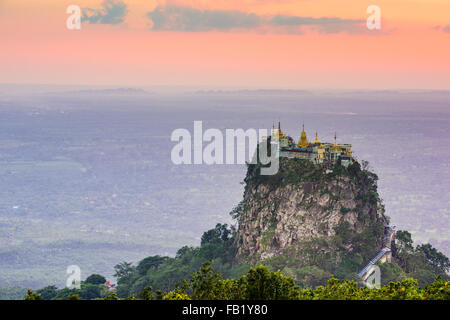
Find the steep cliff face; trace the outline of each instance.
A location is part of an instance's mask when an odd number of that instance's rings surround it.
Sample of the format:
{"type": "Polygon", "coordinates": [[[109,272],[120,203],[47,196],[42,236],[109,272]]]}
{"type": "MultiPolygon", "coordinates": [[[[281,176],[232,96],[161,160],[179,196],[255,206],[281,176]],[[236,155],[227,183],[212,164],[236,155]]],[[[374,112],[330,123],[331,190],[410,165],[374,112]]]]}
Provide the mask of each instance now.
{"type": "Polygon", "coordinates": [[[347,168],[338,165],[327,170],[324,166],[315,165],[306,160],[281,158],[279,172],[273,176],[259,176],[259,168],[255,165],[249,165],[245,180],[246,186],[243,200],[234,213],[239,221],[238,236],[238,261],[246,261],[266,259],[290,251],[301,250],[307,244],[319,252],[335,253],[340,252],[361,252],[365,259],[381,247],[383,231],[383,226],[388,223],[388,219],[384,214],[384,210],[378,195],[376,185],[377,176],[366,170],[362,170],[357,163],[347,168]]]}

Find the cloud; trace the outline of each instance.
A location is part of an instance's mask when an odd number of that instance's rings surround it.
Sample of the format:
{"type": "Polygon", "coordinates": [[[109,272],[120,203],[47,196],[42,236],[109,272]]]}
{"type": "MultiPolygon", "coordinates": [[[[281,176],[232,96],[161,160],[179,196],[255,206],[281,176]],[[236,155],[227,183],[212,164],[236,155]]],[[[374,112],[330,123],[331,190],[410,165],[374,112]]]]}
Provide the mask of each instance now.
{"type": "Polygon", "coordinates": [[[270,22],[273,26],[280,27],[287,27],[292,29],[296,27],[299,28],[306,26],[311,27],[321,33],[338,33],[342,32],[353,33],[358,33],[364,31],[364,26],[365,20],[345,19],[340,18],[336,17],[325,17],[317,18],[296,16],[284,15],[277,15],[271,18],[270,22]]]}
{"type": "Polygon", "coordinates": [[[233,10],[202,10],[190,7],[173,5],[165,6],[159,5],[154,10],[147,13],[147,17],[153,21],[152,30],[182,31],[186,32],[201,31],[218,31],[227,32],[232,30],[249,31],[256,31],[278,33],[302,34],[304,26],[322,33],[338,33],[342,32],[353,33],[361,33],[364,29],[364,20],[343,19],[335,17],[327,17],[317,18],[285,15],[267,16],[262,16],[251,13],[233,10]]]}
{"type": "Polygon", "coordinates": [[[450,25],[443,26],[439,25],[435,25],[437,26],[433,26],[432,29],[438,31],[442,31],[446,33],[450,33],[450,25]]]}
{"type": "Polygon", "coordinates": [[[101,3],[102,9],[83,8],[83,12],[82,16],[81,21],[86,21],[92,24],[113,24],[111,25],[119,24],[123,22],[128,12],[128,7],[123,1],[119,0],[106,0],[101,3]]]}
{"type": "Polygon", "coordinates": [[[364,20],[343,19],[335,17],[323,17],[319,18],[305,17],[296,16],[282,15],[275,15],[270,21],[275,25],[283,26],[283,25],[287,26],[298,25],[318,25],[335,24],[358,23],[363,23],[364,20]]]}
{"type": "Polygon", "coordinates": [[[255,28],[260,25],[261,21],[260,17],[255,14],[229,10],[201,10],[189,7],[173,6],[166,7],[158,6],[153,11],[146,13],[153,23],[153,30],[191,31],[211,31],[216,30],[223,31],[227,31],[240,28],[249,29],[255,28]]]}

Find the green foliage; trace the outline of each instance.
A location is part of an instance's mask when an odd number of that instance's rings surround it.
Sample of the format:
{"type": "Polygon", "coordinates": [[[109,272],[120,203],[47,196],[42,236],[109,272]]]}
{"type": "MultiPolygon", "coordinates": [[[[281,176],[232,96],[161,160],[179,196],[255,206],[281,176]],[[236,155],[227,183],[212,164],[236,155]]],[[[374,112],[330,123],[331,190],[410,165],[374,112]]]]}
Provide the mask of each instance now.
{"type": "Polygon", "coordinates": [[[345,215],[347,213],[351,210],[347,208],[346,208],[342,206],[341,205],[340,212],[345,215]]]}
{"type": "Polygon", "coordinates": [[[153,294],[153,290],[151,286],[146,286],[142,292],[141,291],[140,297],[144,300],[153,300],[154,298],[153,294]]]}
{"type": "Polygon", "coordinates": [[[413,247],[413,242],[411,234],[407,231],[404,231],[400,230],[396,232],[396,239],[399,249],[406,248],[408,249],[412,249],[413,247]]]}
{"type": "Polygon", "coordinates": [[[100,285],[98,284],[85,283],[87,282],[81,284],[81,289],[79,295],[81,299],[86,300],[91,300],[99,298],[103,297],[102,296],[102,291],[103,284],[100,285]]]}
{"type": "Polygon", "coordinates": [[[57,290],[57,294],[51,299],[58,300],[68,300],[69,297],[76,294],[79,296],[81,291],[82,290],[76,289],[63,288],[59,290],[57,290]]]}
{"type": "MultiPolygon", "coordinates": [[[[250,185],[264,184],[270,190],[286,184],[302,184],[306,193],[321,192],[328,193],[333,201],[339,200],[339,192],[322,188],[324,182],[351,180],[358,193],[356,207],[354,212],[358,213],[358,223],[364,227],[361,232],[355,232],[355,225],[343,220],[334,230],[336,234],[332,239],[317,238],[302,242],[280,254],[260,262],[257,257],[239,265],[235,259],[238,241],[235,227],[220,223],[202,235],[200,247],[185,246],[179,249],[174,257],[150,256],[142,260],[135,266],[128,262],[121,262],[114,267],[118,285],[116,293],[109,294],[98,279],[103,276],[92,275],[82,284],[80,289],[57,289],[51,286],[26,295],[30,298],[68,299],[75,295],[84,299],[102,299],[113,300],[138,297],[147,300],[212,299],[408,299],[448,299],[448,277],[446,273],[450,267],[448,258],[428,244],[414,248],[410,232],[398,231],[396,244],[392,248],[395,262],[381,264],[383,288],[379,289],[370,289],[360,286],[360,279],[356,273],[369,261],[382,245],[384,223],[376,211],[384,209],[377,193],[377,176],[368,170],[368,163],[355,163],[346,168],[337,164],[331,174],[325,174],[324,169],[305,160],[296,159],[292,160],[282,159],[279,173],[273,176],[258,175],[259,165],[248,165],[246,192],[250,185]],[[435,280],[438,275],[440,280],[435,280]]],[[[266,228],[262,235],[261,243],[265,248],[271,244],[276,226],[270,217],[265,221],[266,228]]],[[[231,215],[239,221],[245,211],[245,202],[241,202],[232,211],[231,215]]],[[[352,210],[341,206],[340,212],[345,215],[352,210]]],[[[275,201],[266,205],[276,209],[280,203],[275,201]]]]}
{"type": "Polygon", "coordinates": [[[421,286],[431,284],[438,275],[444,279],[449,279],[447,272],[449,271],[450,265],[449,259],[443,254],[429,244],[425,244],[419,245],[414,248],[411,234],[407,231],[402,231],[400,230],[396,232],[396,238],[393,248],[393,256],[400,267],[406,272],[407,276],[415,278],[421,286]]]}
{"type": "Polygon", "coordinates": [[[450,300],[450,290],[449,281],[438,277],[434,282],[429,285],[426,286],[424,292],[425,290],[425,298],[429,300],[450,300]]]}
{"type": "Polygon", "coordinates": [[[68,300],[81,300],[78,294],[72,294],[74,295],[70,295],[68,298],[68,300]]]}
{"type": "Polygon", "coordinates": [[[171,291],[169,292],[163,296],[162,296],[161,300],[191,300],[191,299],[188,294],[183,293],[179,293],[171,291]]]}
{"type": "Polygon", "coordinates": [[[353,233],[351,229],[350,228],[350,223],[347,221],[342,221],[339,225],[334,228],[337,236],[338,235],[342,237],[342,238],[346,240],[350,238],[352,233],[353,233]]]}
{"type": "Polygon", "coordinates": [[[244,298],[251,300],[286,300],[292,298],[293,295],[296,288],[294,281],[291,277],[286,277],[278,271],[276,272],[270,271],[264,266],[261,265],[256,268],[251,268],[246,274],[244,279],[245,291],[244,298]]]}
{"type": "Polygon", "coordinates": [[[306,266],[296,271],[296,277],[297,281],[301,287],[306,288],[314,288],[321,285],[326,285],[327,281],[333,276],[328,272],[319,268],[316,266],[306,266]]]}
{"type": "Polygon", "coordinates": [[[36,293],[41,295],[44,300],[51,300],[55,298],[58,293],[57,288],[56,286],[52,285],[50,286],[48,286],[36,291],[36,293]]]}
{"type": "Polygon", "coordinates": [[[43,288],[36,291],[36,294],[39,294],[43,299],[48,300],[66,300],[75,299],[75,296],[83,300],[90,300],[99,299],[105,296],[107,288],[105,287],[104,282],[98,283],[105,278],[101,276],[95,275],[95,277],[90,276],[83,282],[81,282],[80,289],[71,289],[67,288],[57,289],[57,287],[52,285],[43,288]],[[93,284],[92,282],[96,283],[100,284],[93,284]],[[86,282],[89,280],[90,282],[86,282]]]}
{"type": "Polygon", "coordinates": [[[217,290],[217,282],[222,279],[221,275],[215,272],[211,267],[211,260],[202,265],[200,271],[196,272],[193,275],[192,273],[190,282],[192,287],[192,295],[193,299],[198,300],[210,300],[215,298],[218,293],[217,290]]]}
{"type": "Polygon", "coordinates": [[[27,293],[24,300],[43,300],[42,296],[39,294],[34,293],[30,288],[29,290],[28,288],[27,293]]]}
{"type": "MultiPolygon", "coordinates": [[[[404,280],[408,277],[407,276],[406,274],[398,264],[394,262],[390,263],[384,263],[377,265],[380,267],[381,275],[382,275],[381,280],[381,284],[385,285],[391,282],[396,282],[404,280]]],[[[436,278],[434,277],[433,276],[430,280],[430,284],[436,278]]]]}
{"type": "Polygon", "coordinates": [[[115,273],[114,275],[117,279],[117,295],[120,297],[126,297],[130,295],[136,295],[130,293],[130,288],[133,284],[139,277],[139,274],[136,269],[131,263],[127,262],[123,262],[118,264],[114,267],[115,273]]]}
{"type": "Polygon", "coordinates": [[[145,275],[149,269],[153,268],[156,269],[164,263],[167,259],[167,257],[163,257],[158,255],[154,256],[151,256],[144,259],[140,261],[136,268],[138,273],[141,275],[145,275]]]}
{"type": "MultiPolygon", "coordinates": [[[[104,296],[104,300],[119,300],[119,299],[116,293],[114,292],[111,293],[105,297],[104,296]]],[[[135,300],[133,299],[135,298],[131,297],[127,300],[135,300]]]]}
{"type": "Polygon", "coordinates": [[[239,222],[240,220],[240,218],[245,210],[245,203],[242,199],[242,201],[238,203],[238,205],[234,207],[230,213],[230,216],[235,220],[239,222]]]}
{"type": "MultiPolygon", "coordinates": [[[[271,271],[266,267],[261,265],[256,268],[251,268],[247,273],[236,279],[225,279],[211,268],[211,263],[207,261],[200,270],[192,275],[189,281],[186,280],[176,286],[174,290],[165,293],[157,292],[157,299],[166,300],[184,300],[195,299],[226,300],[359,300],[450,300],[450,287],[448,281],[438,277],[431,284],[424,287],[419,286],[417,280],[411,279],[406,279],[396,282],[390,282],[378,289],[370,289],[351,280],[341,280],[331,277],[326,283],[315,288],[302,288],[296,285],[292,277],[287,277],[278,271],[271,271]]],[[[40,300],[43,298],[29,290],[25,300],[40,300]]],[[[115,293],[111,293],[103,300],[120,300],[115,293]]],[[[147,289],[141,294],[146,299],[151,296],[151,289],[147,289]]],[[[68,297],[69,300],[80,300],[79,294],[73,294],[68,297]]],[[[135,300],[134,296],[126,299],[135,300]]]]}
{"type": "Polygon", "coordinates": [[[378,289],[370,289],[352,280],[341,280],[331,277],[326,283],[315,288],[302,288],[296,285],[292,277],[287,277],[278,271],[271,271],[266,267],[261,265],[255,268],[251,268],[247,273],[236,279],[225,279],[211,268],[211,262],[206,262],[200,270],[192,275],[189,281],[162,295],[162,299],[167,300],[207,299],[212,300],[332,300],[439,300],[450,300],[450,289],[447,281],[437,278],[432,284],[422,288],[418,286],[418,282],[412,278],[396,282],[390,282],[378,289]]]}
{"type": "Polygon", "coordinates": [[[167,292],[171,290],[181,281],[187,278],[207,261],[211,260],[214,267],[227,277],[240,275],[247,270],[245,266],[233,266],[236,253],[235,236],[236,232],[234,228],[224,224],[217,224],[215,228],[208,231],[203,234],[200,247],[195,248],[193,247],[185,246],[179,249],[174,258],[157,256],[148,257],[140,261],[137,267],[127,264],[116,265],[117,283],[117,295],[122,298],[133,296],[139,297],[146,287],[151,286],[154,291],[156,299],[163,299],[163,294],[157,295],[158,290],[162,292],[167,292]]]}
{"type": "Polygon", "coordinates": [[[445,255],[434,248],[429,244],[422,244],[416,248],[417,251],[423,253],[425,257],[427,263],[433,268],[436,273],[439,273],[444,274],[450,270],[450,261],[445,255]]]}
{"type": "Polygon", "coordinates": [[[132,263],[123,261],[115,266],[114,267],[115,272],[114,277],[121,278],[123,278],[131,275],[133,272],[135,268],[132,265],[132,263]]]}
{"type": "Polygon", "coordinates": [[[220,243],[228,241],[232,235],[233,229],[229,229],[227,224],[217,224],[215,228],[208,231],[204,232],[201,238],[201,243],[202,245],[208,243],[220,243]]]}
{"type": "Polygon", "coordinates": [[[86,278],[85,283],[94,285],[103,284],[106,282],[106,278],[104,276],[97,274],[93,274],[86,278]]]}
{"type": "Polygon", "coordinates": [[[418,269],[408,275],[417,280],[419,285],[424,286],[433,282],[433,281],[436,277],[436,274],[430,270],[424,269],[418,269]]]}
{"type": "Polygon", "coordinates": [[[299,184],[305,182],[319,182],[328,177],[326,177],[324,168],[313,164],[311,161],[302,159],[295,159],[279,158],[279,171],[274,175],[260,175],[260,164],[249,164],[246,178],[245,179],[247,189],[250,185],[255,187],[260,184],[268,186],[270,190],[276,189],[276,188],[290,184],[299,184]]]}

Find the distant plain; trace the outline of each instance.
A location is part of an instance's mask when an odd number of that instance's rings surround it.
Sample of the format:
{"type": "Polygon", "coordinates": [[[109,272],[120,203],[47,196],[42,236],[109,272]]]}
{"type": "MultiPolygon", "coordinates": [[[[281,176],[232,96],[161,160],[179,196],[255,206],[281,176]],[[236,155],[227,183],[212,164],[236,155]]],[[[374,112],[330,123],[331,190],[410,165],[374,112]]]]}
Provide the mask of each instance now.
{"type": "Polygon", "coordinates": [[[22,93],[12,92],[0,87],[0,287],[15,285],[34,288],[52,284],[64,286],[67,266],[74,264],[81,267],[83,278],[94,272],[103,274],[112,280],[113,265],[125,260],[135,262],[149,255],[160,254],[174,255],[179,246],[199,244],[201,234],[218,223],[233,223],[228,213],[242,198],[245,165],[173,165],[170,159],[170,152],[175,143],[169,140],[173,129],[186,128],[192,132],[193,120],[202,120],[204,128],[265,128],[270,129],[273,122],[281,121],[283,131],[298,140],[303,122],[311,140],[317,131],[321,141],[332,141],[336,131],[339,143],[352,143],[356,158],[370,161],[371,168],[379,175],[379,189],[392,224],[410,231],[418,242],[430,242],[446,254],[450,256],[450,148],[450,91],[356,91],[352,92],[322,91],[318,92],[265,90],[235,91],[195,91],[170,94],[136,90],[92,90],[22,93]]]}

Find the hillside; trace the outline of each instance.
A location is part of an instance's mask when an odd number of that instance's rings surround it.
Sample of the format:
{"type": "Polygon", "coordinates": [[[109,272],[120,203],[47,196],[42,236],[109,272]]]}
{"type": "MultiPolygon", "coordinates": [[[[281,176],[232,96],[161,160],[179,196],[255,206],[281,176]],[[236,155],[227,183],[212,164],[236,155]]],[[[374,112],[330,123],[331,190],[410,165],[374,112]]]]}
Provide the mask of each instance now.
{"type": "MultiPolygon", "coordinates": [[[[326,285],[333,276],[343,280],[355,280],[350,286],[363,285],[357,273],[383,245],[385,226],[389,221],[377,191],[377,176],[368,170],[366,161],[362,166],[355,163],[346,168],[338,164],[329,169],[303,160],[281,159],[279,172],[272,176],[258,175],[259,166],[248,165],[243,199],[230,214],[236,219],[237,227],[219,224],[214,228],[203,233],[200,247],[184,246],[178,250],[175,257],[159,256],[149,256],[135,265],[128,262],[121,262],[114,267],[117,279],[117,296],[123,298],[153,296],[152,291],[158,297],[182,284],[181,292],[189,295],[189,286],[195,286],[198,277],[211,277],[221,285],[240,284],[253,272],[267,273],[267,269],[251,269],[262,264],[271,272],[279,270],[289,283],[300,288],[313,288],[326,285]],[[222,278],[235,280],[222,283],[222,278]]],[[[430,245],[425,244],[414,247],[410,232],[398,230],[396,240],[392,245],[393,261],[380,265],[382,273],[382,284],[389,286],[381,290],[389,290],[390,281],[407,281],[402,284],[416,288],[417,283],[422,287],[432,284],[438,276],[446,280],[450,269],[449,259],[430,245]],[[406,280],[411,277],[417,280],[406,280]]],[[[51,286],[37,291],[45,295],[46,299],[65,298],[72,294],[79,294],[81,298],[92,297],[92,285],[84,284],[80,290],[56,290],[51,286]]],[[[98,299],[105,294],[104,290],[96,289],[98,299]]],[[[308,297],[296,294],[294,299],[303,299],[308,297]]],[[[242,296],[234,296],[230,287],[230,298],[242,296]]],[[[360,298],[368,298],[365,292],[360,298]]],[[[204,292],[208,297],[211,292],[204,292]]],[[[276,278],[280,276],[270,273],[276,278]]]]}
{"type": "Polygon", "coordinates": [[[264,259],[281,254],[291,248],[298,252],[302,252],[314,243],[314,250],[318,253],[332,255],[340,251],[347,253],[360,253],[365,260],[381,247],[384,225],[388,224],[388,219],[384,214],[384,208],[378,195],[376,182],[379,177],[366,170],[362,170],[357,162],[348,168],[337,165],[331,170],[319,165],[315,165],[306,160],[281,158],[279,172],[273,176],[264,176],[259,174],[257,165],[250,165],[245,179],[246,185],[243,201],[237,218],[239,222],[238,237],[238,259],[264,259]]]}

